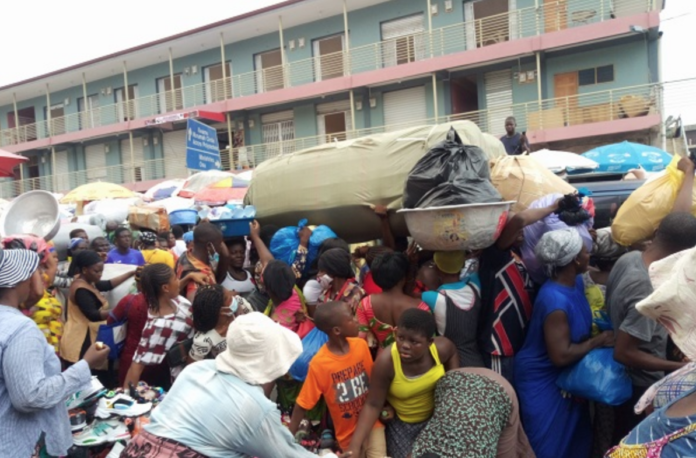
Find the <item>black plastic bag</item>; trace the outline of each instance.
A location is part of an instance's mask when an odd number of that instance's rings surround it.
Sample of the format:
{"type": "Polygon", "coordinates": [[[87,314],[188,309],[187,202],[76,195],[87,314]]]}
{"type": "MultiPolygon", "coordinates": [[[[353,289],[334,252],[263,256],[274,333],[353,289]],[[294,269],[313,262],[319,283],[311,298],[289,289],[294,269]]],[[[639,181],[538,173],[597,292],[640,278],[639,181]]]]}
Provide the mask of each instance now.
{"type": "Polygon", "coordinates": [[[406,182],[403,200],[403,208],[426,208],[453,205],[459,205],[479,203],[493,203],[502,201],[502,197],[490,181],[490,171],[487,158],[484,152],[478,146],[464,145],[455,130],[451,128],[445,141],[435,146],[422,157],[410,172],[406,182]]]}

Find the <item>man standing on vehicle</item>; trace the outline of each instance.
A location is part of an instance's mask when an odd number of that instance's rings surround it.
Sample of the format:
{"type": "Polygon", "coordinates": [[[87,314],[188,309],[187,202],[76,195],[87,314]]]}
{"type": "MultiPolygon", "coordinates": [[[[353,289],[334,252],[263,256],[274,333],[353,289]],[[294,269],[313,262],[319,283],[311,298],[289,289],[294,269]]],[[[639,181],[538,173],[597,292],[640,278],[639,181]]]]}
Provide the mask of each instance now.
{"type": "Polygon", "coordinates": [[[505,123],[506,135],[500,138],[500,139],[504,146],[508,155],[519,155],[531,152],[531,150],[525,131],[522,134],[516,133],[516,119],[511,116],[505,119],[505,123]]]}

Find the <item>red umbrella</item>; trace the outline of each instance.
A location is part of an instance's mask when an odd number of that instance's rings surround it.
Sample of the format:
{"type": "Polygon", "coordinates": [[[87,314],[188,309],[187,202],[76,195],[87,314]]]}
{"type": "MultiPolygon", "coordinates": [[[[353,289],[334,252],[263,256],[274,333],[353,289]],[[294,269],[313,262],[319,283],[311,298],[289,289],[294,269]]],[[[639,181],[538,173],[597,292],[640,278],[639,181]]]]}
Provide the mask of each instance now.
{"type": "Polygon", "coordinates": [[[203,205],[214,206],[225,205],[228,201],[237,200],[243,200],[249,186],[249,182],[233,177],[228,177],[217,183],[210,185],[195,193],[194,198],[195,203],[203,205]]]}
{"type": "Polygon", "coordinates": [[[20,164],[28,161],[28,158],[23,156],[17,155],[0,149],[0,177],[14,177],[15,175],[13,169],[20,164]]]}

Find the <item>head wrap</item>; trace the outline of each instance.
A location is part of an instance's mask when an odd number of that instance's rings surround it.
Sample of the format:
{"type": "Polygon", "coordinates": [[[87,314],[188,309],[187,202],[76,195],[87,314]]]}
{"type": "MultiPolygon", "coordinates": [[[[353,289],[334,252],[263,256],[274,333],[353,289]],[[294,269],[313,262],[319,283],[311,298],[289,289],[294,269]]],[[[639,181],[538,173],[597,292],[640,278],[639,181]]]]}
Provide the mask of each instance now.
{"type": "Polygon", "coordinates": [[[183,238],[184,242],[188,243],[193,242],[193,231],[189,231],[183,234],[183,238]]]}
{"type": "Polygon", "coordinates": [[[72,238],[69,243],[68,248],[71,251],[75,249],[79,244],[83,242],[88,243],[83,238],[77,237],[76,238],[72,238]]]}
{"type": "Polygon", "coordinates": [[[537,258],[545,267],[548,276],[552,277],[556,269],[560,267],[565,267],[573,261],[581,251],[583,247],[583,241],[579,233],[573,228],[568,228],[548,232],[543,235],[535,247],[535,254],[537,258]]]}
{"type": "Polygon", "coordinates": [[[24,249],[33,251],[38,254],[40,263],[45,263],[49,254],[51,251],[50,247],[44,239],[31,235],[12,235],[3,239],[2,242],[3,248],[10,250],[11,249],[24,249]]]}
{"type": "Polygon", "coordinates": [[[466,260],[466,254],[462,251],[439,251],[434,254],[433,259],[438,269],[442,272],[448,274],[458,274],[463,270],[466,260]]]}
{"type": "Polygon", "coordinates": [[[158,237],[155,233],[147,231],[143,231],[140,235],[140,239],[143,244],[147,246],[154,245],[157,243],[158,237]]]}
{"type": "Polygon", "coordinates": [[[18,248],[19,249],[0,250],[0,288],[12,288],[29,279],[38,268],[39,264],[39,257],[37,253],[30,250],[18,248]]]}
{"type": "Polygon", "coordinates": [[[265,315],[258,312],[252,312],[238,317],[230,324],[227,334],[227,350],[216,357],[216,367],[218,371],[236,376],[247,384],[260,385],[275,380],[288,372],[291,366],[300,355],[303,349],[301,341],[296,333],[279,325],[265,315]]]}
{"type": "Polygon", "coordinates": [[[263,272],[263,282],[267,292],[275,296],[282,301],[288,300],[292,295],[296,281],[295,275],[291,267],[282,261],[276,260],[271,260],[266,266],[263,272]]]}
{"type": "Polygon", "coordinates": [[[83,268],[88,268],[101,262],[103,262],[103,260],[98,253],[92,250],[87,250],[79,252],[73,259],[72,262],[76,269],[78,274],[83,268]]]}
{"type": "Polygon", "coordinates": [[[326,273],[330,276],[336,278],[342,278],[346,279],[356,277],[351,265],[351,255],[346,251],[340,248],[332,248],[323,253],[319,259],[318,266],[318,270],[326,273]]]}

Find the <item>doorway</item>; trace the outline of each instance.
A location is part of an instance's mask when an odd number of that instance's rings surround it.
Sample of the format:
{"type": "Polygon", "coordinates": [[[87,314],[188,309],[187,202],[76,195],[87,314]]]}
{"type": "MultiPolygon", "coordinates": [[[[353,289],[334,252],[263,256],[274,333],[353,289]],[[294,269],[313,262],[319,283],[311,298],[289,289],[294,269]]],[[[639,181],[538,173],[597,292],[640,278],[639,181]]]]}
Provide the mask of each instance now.
{"type": "Polygon", "coordinates": [[[158,78],[157,82],[159,96],[160,113],[165,113],[183,108],[183,98],[181,74],[174,75],[173,84],[171,77],[158,78]]]}
{"type": "Polygon", "coordinates": [[[544,23],[545,31],[546,33],[563,30],[567,28],[567,23],[568,9],[567,0],[544,0],[543,9],[544,23]]]}
{"type": "Polygon", "coordinates": [[[579,80],[578,72],[568,72],[554,75],[554,97],[556,100],[556,106],[563,109],[565,125],[571,124],[571,118],[575,117],[577,112],[579,80]]]}
{"type": "Polygon", "coordinates": [[[344,34],[313,41],[313,49],[316,65],[316,81],[320,81],[343,76],[344,72],[343,50],[344,48],[344,34]]]}
{"type": "Polygon", "coordinates": [[[257,93],[261,93],[284,88],[284,82],[281,49],[275,50],[255,55],[255,66],[257,73],[257,93]]]}
{"type": "Polygon", "coordinates": [[[36,140],[37,136],[36,137],[35,113],[34,106],[17,110],[18,124],[15,120],[15,113],[8,113],[7,117],[9,128],[19,127],[15,134],[15,143],[31,141],[36,140]]]}
{"type": "MultiPolygon", "coordinates": [[[[59,135],[65,133],[65,129],[64,108],[63,104],[58,104],[50,107],[50,124],[47,129],[46,136],[52,136],[59,135]]],[[[48,109],[44,106],[44,111],[45,119],[49,120],[48,115],[48,109]]]]}
{"type": "Polygon", "coordinates": [[[466,119],[478,123],[478,119],[472,119],[472,116],[459,116],[461,115],[479,111],[477,79],[475,75],[451,81],[451,93],[452,115],[458,119],[466,119]]]}

